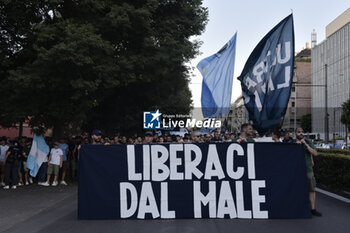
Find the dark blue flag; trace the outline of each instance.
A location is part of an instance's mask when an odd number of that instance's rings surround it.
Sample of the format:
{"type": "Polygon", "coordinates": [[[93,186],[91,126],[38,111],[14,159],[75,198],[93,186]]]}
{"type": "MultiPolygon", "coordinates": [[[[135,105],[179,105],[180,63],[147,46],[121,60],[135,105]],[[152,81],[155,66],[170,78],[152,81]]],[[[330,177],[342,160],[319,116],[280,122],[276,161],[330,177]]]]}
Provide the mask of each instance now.
{"type": "Polygon", "coordinates": [[[289,99],[292,82],[294,62],[294,39],[293,16],[291,14],[274,27],[259,43],[255,48],[249,57],[241,74],[238,78],[241,82],[242,90],[246,108],[249,114],[249,120],[253,121],[253,126],[260,134],[264,134],[273,126],[280,122],[286,111],[289,99]]]}

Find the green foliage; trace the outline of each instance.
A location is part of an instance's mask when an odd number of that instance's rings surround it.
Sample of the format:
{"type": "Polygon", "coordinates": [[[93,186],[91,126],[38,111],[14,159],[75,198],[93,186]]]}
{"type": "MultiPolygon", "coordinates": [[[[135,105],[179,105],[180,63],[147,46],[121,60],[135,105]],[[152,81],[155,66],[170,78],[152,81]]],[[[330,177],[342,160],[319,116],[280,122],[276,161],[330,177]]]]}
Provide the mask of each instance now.
{"type": "Polygon", "coordinates": [[[336,191],[350,191],[350,156],[337,154],[332,154],[320,153],[318,156],[314,157],[315,165],[314,170],[317,181],[320,184],[327,186],[327,187],[336,191]]]}
{"type": "Polygon", "coordinates": [[[345,125],[350,126],[350,98],[342,104],[342,109],[341,122],[345,125]]]}
{"type": "Polygon", "coordinates": [[[297,58],[296,57],[295,62],[302,62],[311,63],[311,58],[297,58]]]}
{"type": "Polygon", "coordinates": [[[307,115],[303,115],[301,118],[301,126],[305,132],[311,132],[312,130],[312,121],[311,114],[306,114],[307,115]]]}
{"type": "Polygon", "coordinates": [[[346,155],[350,155],[350,150],[348,149],[329,149],[317,148],[317,151],[321,153],[337,154],[346,155]]]}
{"type": "Polygon", "coordinates": [[[201,6],[202,0],[181,0],[177,1],[159,0],[114,1],[106,0],[89,0],[75,1],[69,0],[41,1],[9,1],[1,2],[0,9],[1,27],[3,31],[0,37],[1,58],[0,62],[1,81],[4,85],[6,100],[2,99],[0,103],[1,125],[9,125],[25,119],[29,116],[30,125],[58,129],[83,127],[88,130],[99,127],[106,131],[125,130],[133,130],[141,128],[143,111],[159,109],[167,113],[188,113],[191,108],[191,94],[188,87],[188,68],[185,64],[198,53],[199,42],[190,40],[191,36],[202,34],[207,20],[207,10],[201,6]]]}

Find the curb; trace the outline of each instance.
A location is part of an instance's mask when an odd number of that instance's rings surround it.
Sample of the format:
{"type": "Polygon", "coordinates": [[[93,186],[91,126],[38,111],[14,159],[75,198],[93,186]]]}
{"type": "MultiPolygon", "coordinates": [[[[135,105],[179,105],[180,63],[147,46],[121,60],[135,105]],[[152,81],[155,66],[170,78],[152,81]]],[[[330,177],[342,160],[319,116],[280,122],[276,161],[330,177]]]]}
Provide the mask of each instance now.
{"type": "Polygon", "coordinates": [[[336,194],[323,190],[319,188],[316,188],[316,191],[320,193],[324,194],[328,196],[344,202],[346,203],[350,203],[350,199],[346,198],[336,194]]]}

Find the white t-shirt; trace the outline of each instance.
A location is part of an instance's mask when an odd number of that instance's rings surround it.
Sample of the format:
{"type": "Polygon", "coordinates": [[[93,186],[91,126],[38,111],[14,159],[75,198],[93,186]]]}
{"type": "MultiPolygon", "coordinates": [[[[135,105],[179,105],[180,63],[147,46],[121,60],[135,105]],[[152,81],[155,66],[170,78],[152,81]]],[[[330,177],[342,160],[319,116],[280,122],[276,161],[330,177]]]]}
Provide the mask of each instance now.
{"type": "Polygon", "coordinates": [[[8,152],[9,147],[8,145],[2,146],[4,145],[0,145],[1,154],[0,155],[0,162],[4,162],[6,154],[7,150],[8,152]]]}
{"type": "Polygon", "coordinates": [[[63,152],[62,150],[58,148],[59,149],[52,148],[50,154],[51,152],[51,157],[50,164],[60,165],[60,158],[61,154],[63,157],[63,152]]]}

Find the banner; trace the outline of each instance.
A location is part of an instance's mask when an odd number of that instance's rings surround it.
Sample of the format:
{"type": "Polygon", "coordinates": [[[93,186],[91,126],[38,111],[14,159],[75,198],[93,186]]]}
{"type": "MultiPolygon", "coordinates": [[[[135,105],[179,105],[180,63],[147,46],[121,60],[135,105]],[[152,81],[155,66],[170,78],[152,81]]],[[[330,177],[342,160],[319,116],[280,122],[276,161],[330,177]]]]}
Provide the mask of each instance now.
{"type": "Polygon", "coordinates": [[[254,128],[261,134],[265,134],[271,127],[279,123],[281,119],[285,114],[289,99],[292,82],[294,63],[294,40],[293,17],[291,14],[274,27],[259,43],[255,48],[249,57],[241,74],[238,78],[241,81],[242,91],[246,108],[249,114],[249,120],[252,120],[254,128]]]}
{"type": "Polygon", "coordinates": [[[229,112],[231,100],[232,89],[232,85],[234,70],[235,57],[236,45],[236,41],[237,33],[235,33],[233,37],[226,43],[222,49],[215,54],[208,57],[200,61],[197,66],[203,77],[201,101],[203,117],[207,118],[212,118],[220,116],[229,112]]]}
{"type": "Polygon", "coordinates": [[[287,218],[311,218],[306,174],[305,161],[302,145],[293,144],[271,143],[250,143],[246,144],[228,143],[204,144],[165,144],[143,145],[83,145],[81,149],[79,168],[78,219],[142,219],[209,218],[244,218],[248,219],[287,218]]]}

